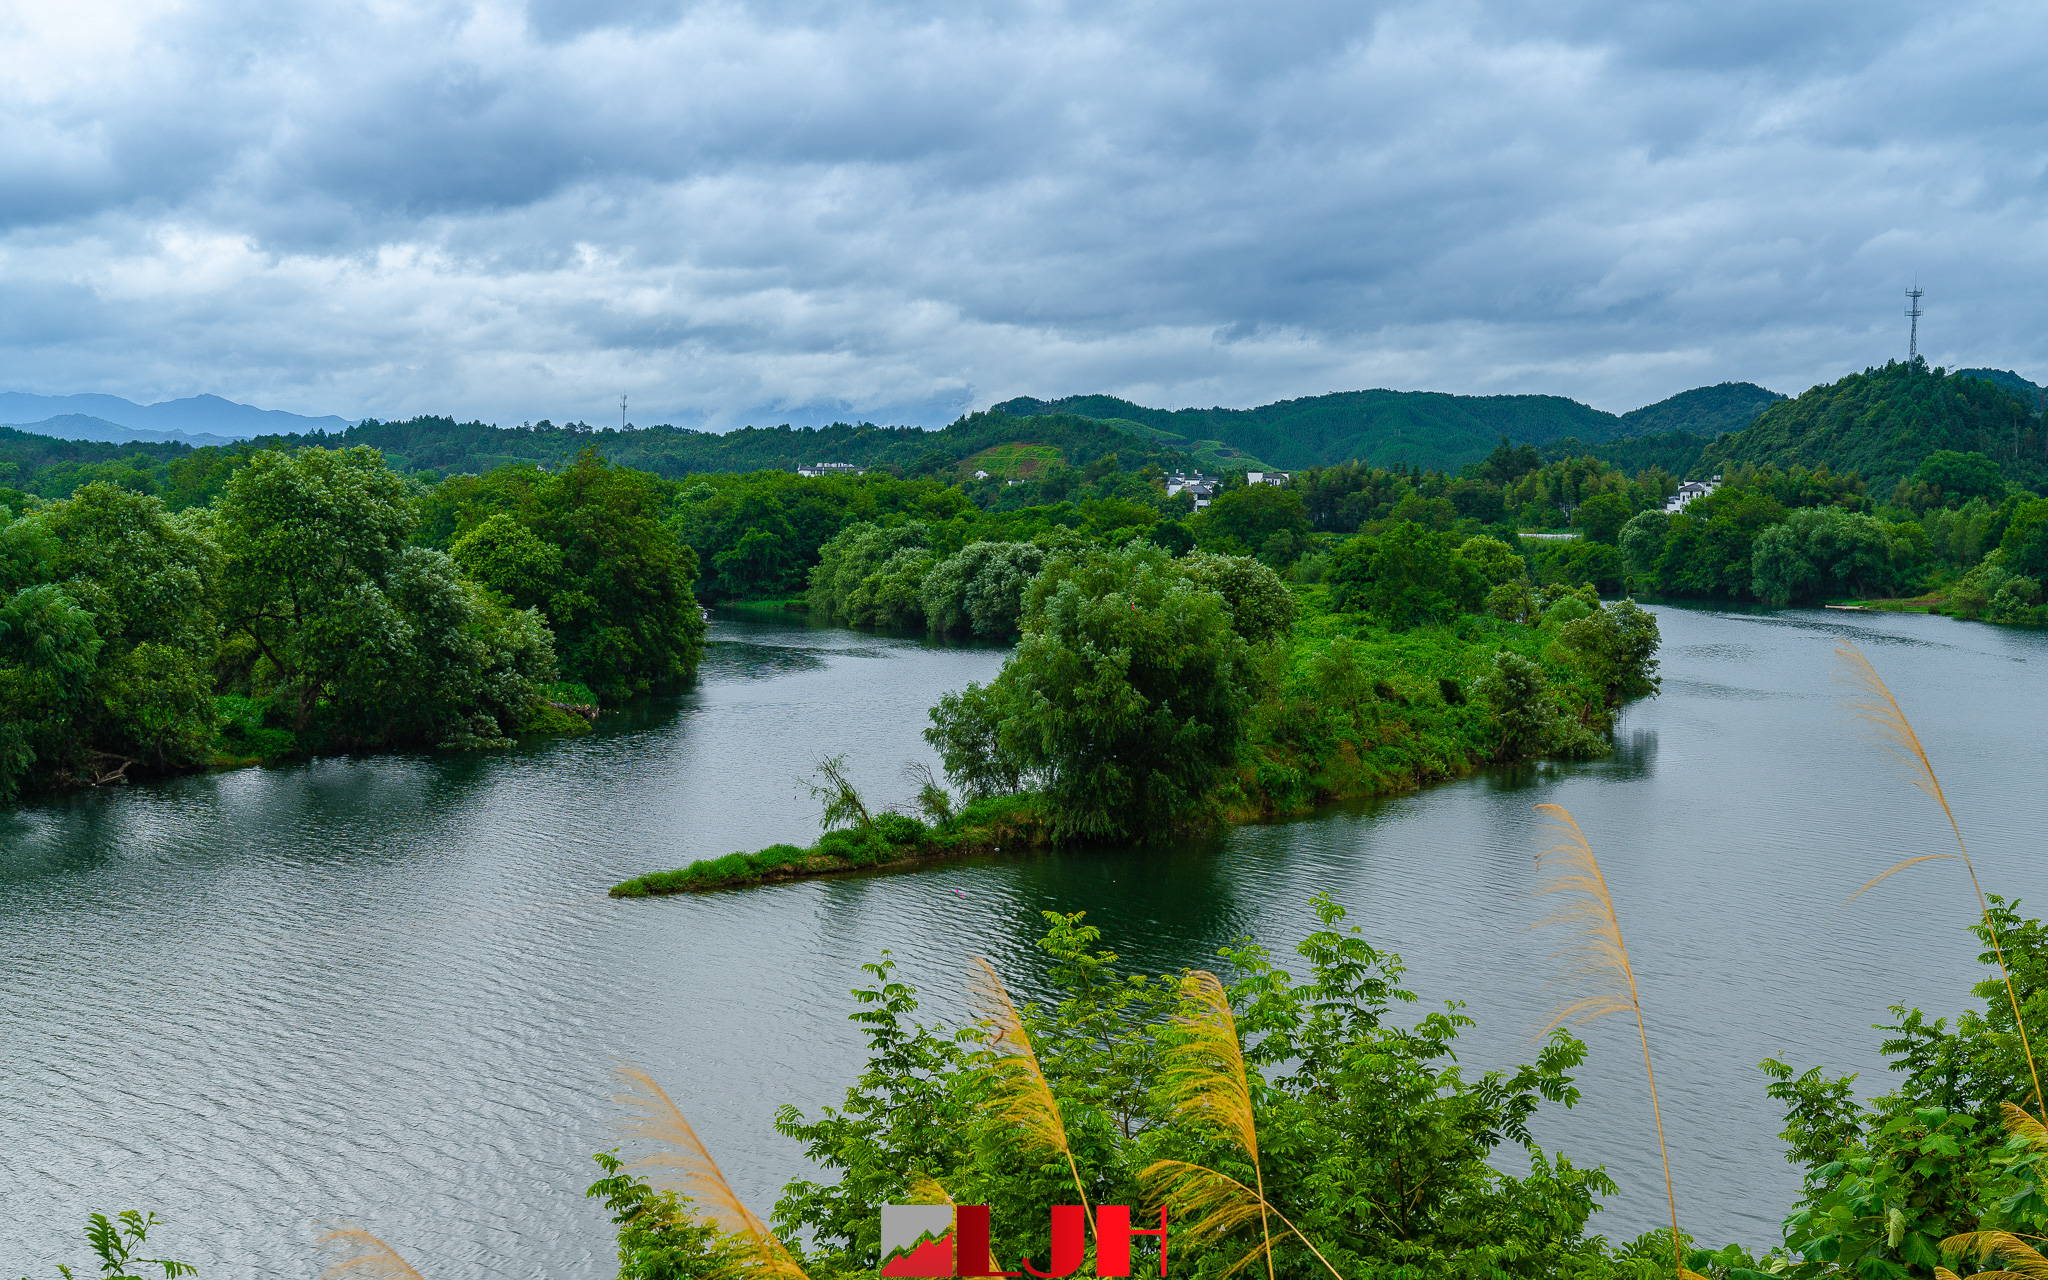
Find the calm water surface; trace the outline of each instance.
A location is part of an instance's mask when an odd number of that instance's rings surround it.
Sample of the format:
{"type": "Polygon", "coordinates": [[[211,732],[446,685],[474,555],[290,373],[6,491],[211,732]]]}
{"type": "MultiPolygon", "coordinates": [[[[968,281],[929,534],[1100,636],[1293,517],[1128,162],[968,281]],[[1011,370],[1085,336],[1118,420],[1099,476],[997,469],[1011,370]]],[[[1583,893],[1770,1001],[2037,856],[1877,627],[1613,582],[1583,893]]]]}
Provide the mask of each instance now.
{"type": "MultiPolygon", "coordinates": [[[[958,1013],[962,958],[982,952],[1029,990],[1040,909],[1087,910],[1131,963],[1156,970],[1208,963],[1219,945],[1246,933],[1287,948],[1311,928],[1307,897],[1330,889],[1377,944],[1401,953],[1424,1000],[1463,999],[1478,1022],[1461,1055],[1473,1071],[1523,1060],[1550,996],[1541,980],[1552,941],[1526,933],[1539,801],[1569,806],[1600,850],[1650,1010],[1675,1176],[1688,1227],[1707,1238],[1770,1242],[1798,1186],[1754,1064],[1767,1055],[1864,1072],[1864,1086],[1884,1085],[1873,1024],[1893,1002],[1952,1013],[1973,975],[1972,901],[1958,871],[1932,863],[1839,910],[1853,888],[1900,857],[1944,848],[1939,813],[1845,727],[1830,661],[1838,637],[1862,642],[1907,707],[1941,770],[1989,888],[2034,896],[2044,803],[2036,735],[2048,712],[2048,636],[1922,617],[1663,609],[1665,692],[1627,711],[1612,759],[1503,772],[1179,849],[1060,855],[648,902],[611,902],[603,890],[631,873],[815,834],[815,808],[794,782],[821,755],[847,751],[872,798],[902,800],[927,708],[942,692],[995,673],[1003,653],[759,620],[720,619],[700,687],[586,737],[496,756],[335,759],[71,797],[0,815],[0,1274],[83,1260],[77,1230],[89,1208],[151,1207],[168,1219],[164,1248],[214,1280],[313,1275],[313,1222],[346,1217],[384,1236],[437,1278],[612,1275],[608,1224],[582,1194],[609,1139],[611,1066],[636,1061],[671,1085],[743,1194],[760,1210],[804,1163],[770,1123],[777,1105],[835,1101],[861,1061],[846,992],[886,947],[939,1013],[958,1013]]],[[[1544,1116],[1539,1138],[1622,1183],[1594,1228],[1619,1239],[1656,1224],[1663,1199],[1632,1030],[1613,1020],[1591,1026],[1582,1105],[1544,1116]]]]}

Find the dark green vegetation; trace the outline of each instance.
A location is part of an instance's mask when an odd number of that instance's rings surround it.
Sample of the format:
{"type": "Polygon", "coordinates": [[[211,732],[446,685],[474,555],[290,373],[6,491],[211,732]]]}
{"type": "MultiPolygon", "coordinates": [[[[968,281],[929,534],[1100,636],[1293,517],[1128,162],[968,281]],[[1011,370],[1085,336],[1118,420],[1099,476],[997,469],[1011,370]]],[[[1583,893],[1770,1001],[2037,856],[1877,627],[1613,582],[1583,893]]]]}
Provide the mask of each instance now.
{"type": "Polygon", "coordinates": [[[1711,439],[1725,432],[1739,431],[1754,422],[1760,414],[1787,397],[1750,383],[1726,382],[1683,392],[1665,400],[1619,415],[1627,437],[1640,437],[1684,433],[1711,439]]]}
{"type": "Polygon", "coordinates": [[[57,502],[20,497],[20,513],[0,508],[0,798],[28,788],[123,781],[131,775],[308,753],[404,745],[505,746],[514,734],[587,730],[593,696],[609,702],[686,679],[694,669],[705,628],[690,589],[696,561],[665,523],[661,482],[584,455],[554,475],[528,469],[428,491],[389,469],[375,450],[359,447],[239,454],[213,502],[172,512],[158,496],[99,479],[57,502]]]}
{"type": "Polygon", "coordinates": [[[1997,461],[2007,478],[2035,487],[2048,477],[2048,434],[2031,402],[1982,377],[1926,368],[1924,363],[1893,363],[1846,377],[1769,408],[1751,427],[1712,447],[1704,461],[1816,467],[1825,465],[1838,472],[1856,471],[1881,493],[1913,473],[1928,455],[1940,450],[1981,453],[1997,461]]]}
{"type": "MultiPolygon", "coordinates": [[[[875,1275],[881,1266],[879,1206],[939,1202],[988,1205],[1001,1269],[1048,1259],[1051,1204],[1168,1206],[1170,1274],[1219,1279],[1242,1270],[1293,1280],[1412,1280],[1478,1276],[1664,1280],[1684,1270],[1705,1280],[2033,1276],[2048,1218],[2040,1177],[2048,1153],[2029,1063],[1991,950],[1977,1008],[1948,1021],[1895,1007],[1885,1049],[1893,1088],[1861,1103],[1851,1077],[1765,1060],[1766,1091],[1786,1107],[1786,1158],[1806,1175],[1777,1247],[1708,1249],[1664,1227],[1618,1246],[1587,1229],[1611,1178],[1535,1145],[1529,1122],[1545,1105],[1573,1107],[1584,1043],[1554,1029],[1528,1064],[1472,1076],[1454,1066],[1460,1032],[1473,1024],[1456,1003],[1409,1021],[1400,957],[1374,949],[1328,897],[1316,898],[1322,928],[1302,942],[1288,967],[1250,940],[1222,952],[1227,983],[1204,972],[1156,976],[1126,971],[1081,914],[1044,913],[1050,986],[1043,1000],[1014,1004],[991,968],[974,980],[975,1026],[922,1020],[917,992],[899,980],[886,953],[855,996],[869,1061],[840,1104],[811,1115],[784,1106],[776,1124],[824,1174],[787,1183],[766,1225],[733,1223],[723,1179],[703,1178],[676,1193],[656,1189],[609,1153],[598,1157],[608,1176],[590,1189],[616,1213],[621,1280],[698,1280],[739,1259],[784,1280],[875,1275]]],[[[1987,949],[1998,938],[2035,1045],[2048,1030],[2048,931],[1996,897],[1977,934],[1987,949]]],[[[668,1124],[642,1132],[679,1145],[695,1141],[679,1111],[652,1086],[668,1124]]],[[[1149,1250],[1132,1273],[1150,1273],[1149,1250]]]]}
{"type": "MultiPolygon", "coordinates": [[[[1177,557],[1145,536],[1092,542],[1064,528],[1035,543],[972,544],[991,558],[985,572],[1022,639],[998,678],[942,697],[927,733],[961,799],[927,779],[917,816],[871,814],[848,787],[821,789],[827,834],[813,847],[777,846],[635,878],[611,891],[622,898],[698,890],[1005,848],[1150,840],[1230,821],[1301,812],[1332,798],[1374,794],[1461,775],[1490,762],[1603,753],[1615,708],[1655,689],[1657,630],[1649,614],[1626,601],[1603,605],[1590,587],[1535,583],[1515,547],[1484,534],[1439,532],[1409,520],[1386,518],[1332,550],[1328,584],[1288,584],[1259,559],[1206,550],[1177,557]]],[[[946,566],[909,540],[920,526],[853,525],[818,570],[821,608],[850,580],[853,603],[915,598],[917,571],[928,585],[946,566]]],[[[1228,507],[1221,501],[1196,521],[1197,536],[1215,535],[1207,517],[1228,507]]]]}
{"type": "Polygon", "coordinates": [[[1060,413],[1099,419],[1125,429],[1144,428],[1161,441],[1217,467],[1301,468],[1347,462],[1453,471],[1477,460],[1501,437],[1542,446],[1569,439],[1591,443],[1650,433],[1685,431],[1709,436],[1743,428],[1779,396],[1752,384],[1726,383],[1690,391],[1619,417],[1559,396],[1465,396],[1431,392],[1358,391],[1292,400],[1246,410],[1212,409],[1157,410],[1105,395],[1076,396],[1048,402],[1023,397],[995,406],[993,411],[1016,415],[1060,413]]]}
{"type": "MultiPolygon", "coordinates": [[[[1780,603],[1921,596],[1920,605],[2002,622],[2048,622],[2048,431],[2009,377],[1894,363],[1769,405],[1752,426],[1701,445],[1689,466],[1722,468],[1720,491],[1666,515],[1689,437],[1675,432],[1598,445],[1498,443],[1456,472],[1345,462],[1299,470],[1286,487],[1249,485],[1233,470],[1206,511],[1164,489],[1159,426],[1063,413],[973,415],[939,432],[867,427],[700,433],[540,427],[507,432],[438,418],[352,427],[339,450],[77,444],[0,431],[0,505],[12,516],[0,565],[0,793],[30,780],[99,782],[143,769],[402,743],[474,744],[572,723],[552,702],[617,701],[687,680],[702,636],[696,600],[795,600],[836,619],[1004,639],[1021,633],[1028,587],[1053,560],[1094,548],[1251,557],[1298,588],[1322,585],[1335,611],[1365,609],[1394,626],[1443,625],[1479,611],[1518,626],[1536,614],[1509,599],[1463,602],[1445,556],[1481,533],[1505,547],[1529,585],[1780,603]],[[873,462],[870,474],[805,480],[771,465],[821,459],[873,462]],[[544,699],[559,675],[583,687],[544,699]],[[1527,545],[1520,532],[1576,535],[1527,545]]],[[[1647,428],[1749,412],[1769,394],[1732,383],[1685,394],[1635,416],[1647,428]]],[[[1322,397],[1260,420],[1339,450],[1344,397],[1322,397]]],[[[1460,400],[1474,430],[1519,399],[1460,400]]],[[[1585,425],[1581,406],[1545,401],[1557,433],[1585,425]]],[[[1138,407],[1091,400],[1064,406],[1136,414],[1138,407]]]]}

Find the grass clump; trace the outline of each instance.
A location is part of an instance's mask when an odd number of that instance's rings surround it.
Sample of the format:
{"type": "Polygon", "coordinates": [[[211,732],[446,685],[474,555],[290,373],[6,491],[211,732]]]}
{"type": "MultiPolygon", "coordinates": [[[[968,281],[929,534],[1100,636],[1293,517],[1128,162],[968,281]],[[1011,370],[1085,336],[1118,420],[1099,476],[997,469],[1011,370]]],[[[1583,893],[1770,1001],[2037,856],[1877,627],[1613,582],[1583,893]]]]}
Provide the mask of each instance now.
{"type": "Polygon", "coordinates": [[[873,868],[885,865],[1045,843],[1043,825],[1029,797],[1014,795],[986,797],[956,810],[952,798],[930,783],[927,770],[913,771],[927,783],[919,797],[930,821],[896,811],[871,812],[846,777],[844,756],[822,760],[809,787],[824,809],[825,830],[812,847],[778,844],[753,853],[737,852],[670,870],[653,872],[619,883],[609,891],[613,898],[634,898],[693,892],[873,868]]]}

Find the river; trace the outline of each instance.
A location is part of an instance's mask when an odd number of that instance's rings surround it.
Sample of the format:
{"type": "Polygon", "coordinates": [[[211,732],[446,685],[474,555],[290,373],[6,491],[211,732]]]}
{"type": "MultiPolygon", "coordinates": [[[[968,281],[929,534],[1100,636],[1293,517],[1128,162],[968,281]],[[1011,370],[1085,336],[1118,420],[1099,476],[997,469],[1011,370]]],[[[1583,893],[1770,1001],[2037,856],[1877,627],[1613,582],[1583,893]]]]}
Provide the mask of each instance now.
{"type": "MultiPolygon", "coordinates": [[[[926,709],[941,692],[996,672],[1002,651],[722,615],[698,686],[577,738],[494,755],[344,757],[61,797],[0,814],[0,1275],[84,1261],[79,1229],[88,1209],[149,1208],[169,1221],[151,1241],[214,1280],[314,1274],[314,1222],[340,1217],[375,1231],[440,1280],[612,1275],[609,1225],[582,1193],[609,1138],[612,1065],[639,1062],[671,1086],[743,1195],[761,1212],[804,1162],[771,1121],[784,1102],[811,1111],[837,1099],[861,1062],[847,991],[886,947],[939,1015],[958,1016],[964,957],[984,953],[1028,992],[1038,979],[1038,911],[1086,909],[1130,963],[1157,971],[1211,963],[1217,946],[1245,934],[1285,949],[1312,927],[1307,898],[1329,889],[1376,944],[1401,953],[1424,1003],[1458,997],[1477,1020],[1460,1057],[1474,1071],[1526,1059],[1554,940],[1526,932],[1540,801],[1569,806],[1599,850],[1642,982],[1682,1217],[1703,1240],[1770,1244],[1798,1186],[1755,1064],[1766,1055],[1862,1072],[1865,1087],[1884,1084],[1873,1024],[1896,1002],[1952,1014],[1975,974],[1969,886],[1953,863],[1925,864],[1842,907],[1864,880],[1902,857],[1946,848],[1941,814],[1848,726],[1831,664],[1839,637],[1862,643],[1913,717],[1955,804],[1988,889],[2030,895],[2044,806],[2035,733],[2048,716],[2048,636],[1921,616],[1662,608],[1664,692],[1627,710],[1610,759],[1508,770],[1176,848],[990,859],[916,871],[648,901],[608,901],[607,886],[640,871],[815,834],[815,807],[795,781],[821,755],[845,751],[870,798],[903,800],[926,709]]],[[[1626,1239],[1663,1217],[1662,1185],[1632,1026],[1592,1024],[1579,1108],[1545,1110],[1538,1138],[1622,1183],[1593,1229],[1626,1239]]]]}

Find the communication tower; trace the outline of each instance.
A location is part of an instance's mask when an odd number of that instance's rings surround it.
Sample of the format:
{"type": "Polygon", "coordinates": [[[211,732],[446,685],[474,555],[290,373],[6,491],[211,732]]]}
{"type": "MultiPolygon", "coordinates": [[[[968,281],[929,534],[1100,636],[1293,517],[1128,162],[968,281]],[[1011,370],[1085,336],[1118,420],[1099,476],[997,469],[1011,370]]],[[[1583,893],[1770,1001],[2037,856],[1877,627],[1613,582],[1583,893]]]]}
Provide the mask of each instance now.
{"type": "Polygon", "coordinates": [[[621,432],[625,429],[626,425],[627,405],[627,396],[622,393],[621,400],[621,432]]]}
{"type": "Polygon", "coordinates": [[[1905,292],[1909,302],[1904,314],[1912,321],[1909,333],[1909,362],[1917,358],[1917,320],[1923,313],[1919,305],[1923,292],[1917,285],[1905,292]]]}

